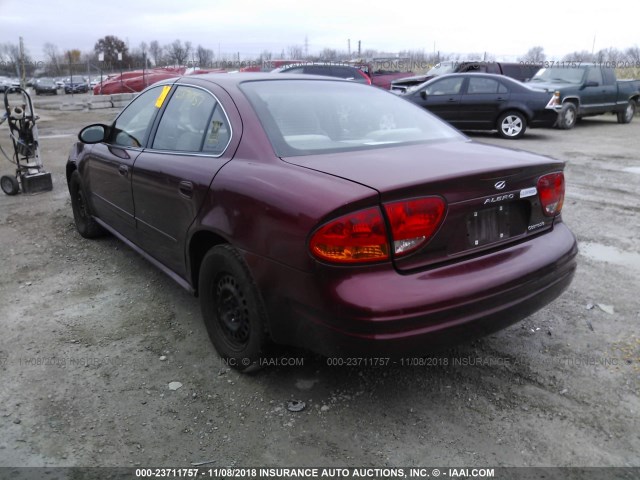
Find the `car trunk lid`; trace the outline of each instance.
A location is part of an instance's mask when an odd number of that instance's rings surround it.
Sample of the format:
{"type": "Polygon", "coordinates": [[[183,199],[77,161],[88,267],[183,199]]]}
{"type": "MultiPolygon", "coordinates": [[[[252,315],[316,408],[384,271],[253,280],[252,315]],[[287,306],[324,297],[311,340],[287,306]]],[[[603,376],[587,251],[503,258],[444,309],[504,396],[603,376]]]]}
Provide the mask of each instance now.
{"type": "Polygon", "coordinates": [[[543,214],[536,187],[538,179],[545,174],[563,170],[563,162],[525,152],[466,142],[455,141],[424,145],[389,147],[351,152],[347,161],[344,154],[323,154],[283,158],[287,162],[353,181],[377,190],[381,204],[429,196],[439,196],[445,199],[447,206],[445,217],[435,235],[418,250],[404,257],[393,257],[398,270],[406,271],[460,258],[526,238],[551,228],[554,219],[543,214]]]}

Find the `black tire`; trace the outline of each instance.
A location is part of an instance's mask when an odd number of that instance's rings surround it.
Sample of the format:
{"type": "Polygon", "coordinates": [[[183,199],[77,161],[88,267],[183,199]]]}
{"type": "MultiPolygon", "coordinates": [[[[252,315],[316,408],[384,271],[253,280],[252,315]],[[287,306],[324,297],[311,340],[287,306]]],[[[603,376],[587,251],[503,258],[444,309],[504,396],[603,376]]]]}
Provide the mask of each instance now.
{"type": "Polygon", "coordinates": [[[19,191],[19,185],[18,181],[16,177],[12,176],[5,175],[0,178],[0,187],[4,193],[11,196],[16,195],[19,191]]]}
{"type": "Polygon", "coordinates": [[[496,127],[498,131],[499,136],[506,139],[520,139],[524,134],[527,127],[527,122],[526,118],[522,113],[515,111],[510,111],[501,115],[498,119],[496,127]]]}
{"type": "Polygon", "coordinates": [[[260,360],[265,355],[268,342],[266,314],[260,294],[251,276],[249,269],[238,251],[229,245],[220,245],[212,248],[205,256],[200,266],[199,281],[199,293],[202,315],[210,338],[220,356],[224,359],[226,364],[239,371],[248,372],[260,369],[260,360]]]}
{"type": "Polygon", "coordinates": [[[559,128],[568,130],[574,127],[578,120],[578,113],[577,108],[575,104],[570,102],[566,102],[562,107],[559,115],[558,122],[558,126],[559,128]]]}
{"type": "Polygon", "coordinates": [[[623,112],[617,112],[617,119],[618,123],[623,124],[627,124],[631,122],[636,113],[637,106],[635,100],[629,100],[623,112]]]}
{"type": "Polygon", "coordinates": [[[79,172],[77,170],[72,173],[69,184],[69,188],[74,219],[75,224],[78,231],[81,236],[88,239],[95,238],[102,236],[107,232],[95,221],[93,217],[86,199],[87,197],[81,183],[79,172]]]}

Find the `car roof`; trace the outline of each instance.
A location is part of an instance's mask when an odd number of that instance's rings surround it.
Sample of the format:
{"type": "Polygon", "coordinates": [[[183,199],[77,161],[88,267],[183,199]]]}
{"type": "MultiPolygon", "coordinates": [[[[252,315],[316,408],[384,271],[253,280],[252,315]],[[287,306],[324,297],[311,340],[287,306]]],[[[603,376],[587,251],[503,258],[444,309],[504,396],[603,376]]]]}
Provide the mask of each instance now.
{"type": "Polygon", "coordinates": [[[519,85],[523,85],[523,82],[508,76],[497,74],[483,73],[463,72],[458,73],[451,73],[442,75],[432,78],[425,82],[426,83],[434,82],[441,79],[446,78],[454,77],[475,78],[491,78],[497,80],[514,83],[519,85]]]}
{"type": "Polygon", "coordinates": [[[243,82],[252,81],[281,81],[285,80],[308,81],[342,82],[352,84],[354,83],[338,77],[331,77],[316,75],[306,75],[282,73],[278,75],[274,75],[270,73],[254,72],[238,72],[236,73],[213,73],[197,75],[189,75],[176,78],[172,78],[159,82],[153,85],[181,83],[194,83],[189,80],[206,80],[219,85],[224,88],[229,87],[236,87],[243,82]]]}

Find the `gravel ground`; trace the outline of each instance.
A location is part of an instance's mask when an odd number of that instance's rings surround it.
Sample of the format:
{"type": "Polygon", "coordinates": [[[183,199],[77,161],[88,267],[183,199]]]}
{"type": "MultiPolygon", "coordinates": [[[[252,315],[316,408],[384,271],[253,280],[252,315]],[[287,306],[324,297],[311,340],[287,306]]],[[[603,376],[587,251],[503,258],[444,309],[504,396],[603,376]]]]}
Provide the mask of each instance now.
{"type": "MultiPolygon", "coordinates": [[[[421,366],[335,367],[320,357],[291,350],[282,352],[294,365],[274,366],[247,376],[226,368],[210,344],[195,299],[113,237],[87,242],[75,230],[63,171],[68,151],[80,126],[111,119],[116,111],[60,112],[46,110],[40,123],[42,157],[54,180],[54,191],[37,195],[0,196],[0,238],[3,255],[0,290],[0,466],[188,466],[196,462],[210,462],[208,466],[405,466],[428,465],[469,466],[640,466],[640,381],[640,302],[640,206],[640,117],[629,125],[618,125],[612,115],[583,120],[573,131],[532,130],[520,141],[504,141],[490,134],[473,134],[476,141],[541,153],[567,161],[567,196],[562,217],[580,239],[579,269],[571,288],[550,306],[504,331],[425,360],[421,366]],[[303,411],[292,412],[286,407],[292,399],[306,402],[303,411]],[[169,382],[180,382],[181,387],[172,391],[169,382]]],[[[9,148],[6,124],[0,128],[0,145],[9,148]]],[[[3,160],[0,172],[11,173],[11,166],[3,160]]]]}

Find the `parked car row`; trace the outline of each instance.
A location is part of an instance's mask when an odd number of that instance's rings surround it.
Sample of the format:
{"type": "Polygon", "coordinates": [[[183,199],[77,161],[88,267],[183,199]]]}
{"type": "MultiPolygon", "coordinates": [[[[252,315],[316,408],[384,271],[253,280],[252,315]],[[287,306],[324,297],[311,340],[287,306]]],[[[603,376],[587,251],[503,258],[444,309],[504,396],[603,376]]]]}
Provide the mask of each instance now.
{"type": "Polygon", "coordinates": [[[520,63],[464,61],[466,62],[445,61],[435,65],[424,75],[413,76],[397,79],[391,82],[390,89],[395,93],[405,93],[407,89],[420,85],[433,78],[439,76],[452,73],[486,73],[502,75],[524,82],[529,80],[536,74],[540,67],[535,65],[520,63]]]}
{"type": "Polygon", "coordinates": [[[640,94],[640,81],[617,81],[614,69],[600,65],[571,62],[565,65],[539,69],[529,81],[522,83],[508,76],[517,70],[504,69],[501,75],[477,73],[447,73],[433,77],[422,84],[406,86],[395,90],[400,96],[429,110],[461,130],[497,130],[500,137],[513,139],[521,138],[528,127],[557,127],[567,129],[573,128],[578,120],[583,117],[612,113],[617,116],[618,123],[630,123],[635,115],[640,94]]]}

